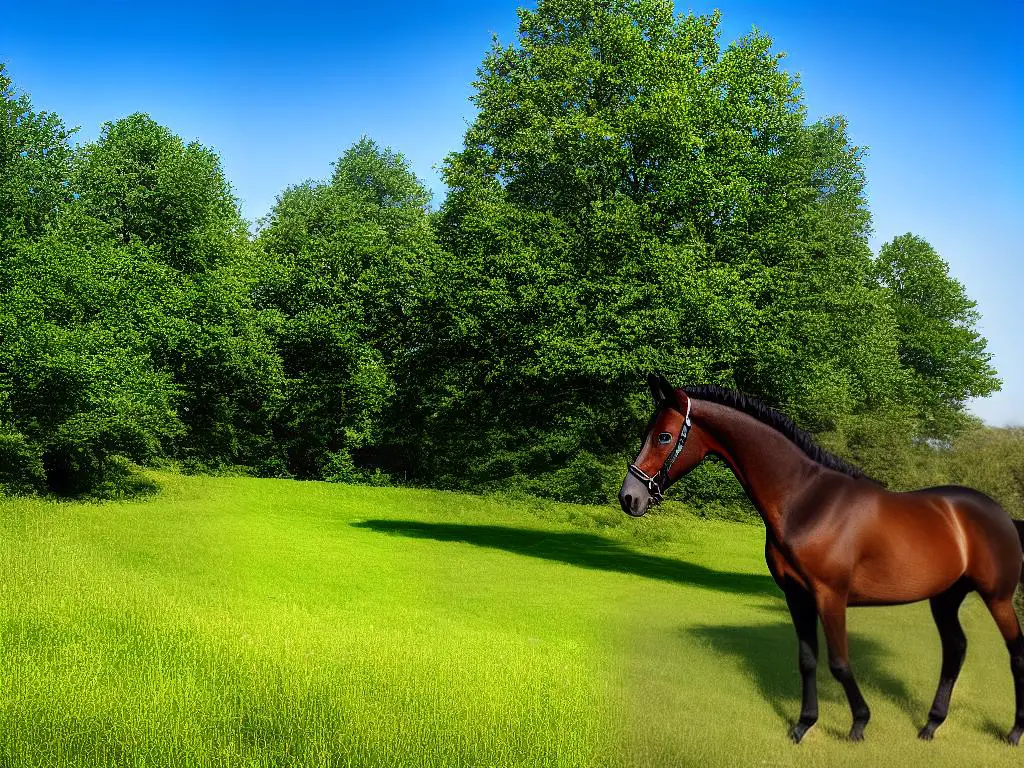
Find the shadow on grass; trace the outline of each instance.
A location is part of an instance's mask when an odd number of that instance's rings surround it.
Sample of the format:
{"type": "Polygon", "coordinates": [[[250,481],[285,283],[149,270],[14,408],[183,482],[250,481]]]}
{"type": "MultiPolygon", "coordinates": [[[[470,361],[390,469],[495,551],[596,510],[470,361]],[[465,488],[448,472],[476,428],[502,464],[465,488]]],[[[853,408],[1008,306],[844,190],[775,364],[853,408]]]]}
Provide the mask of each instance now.
{"type": "Polygon", "coordinates": [[[996,740],[1005,744],[1007,743],[1007,735],[1011,722],[1011,718],[1007,718],[1007,722],[1002,724],[990,718],[986,718],[982,726],[982,731],[996,740]]]}
{"type": "Polygon", "coordinates": [[[781,597],[777,587],[769,576],[720,571],[677,559],[637,553],[620,542],[594,534],[569,532],[553,532],[497,526],[437,523],[397,520],[369,520],[352,524],[353,526],[389,534],[447,542],[458,542],[498,549],[586,568],[632,574],[659,580],[740,594],[781,597]]]}
{"type": "MultiPolygon", "coordinates": [[[[755,683],[759,692],[785,723],[794,724],[799,714],[801,695],[801,686],[797,663],[797,640],[793,625],[789,622],[745,626],[729,625],[692,627],[682,631],[707,642],[715,651],[738,659],[742,669],[755,683]]],[[[884,644],[866,636],[850,633],[849,638],[850,664],[870,706],[871,693],[875,691],[895,702],[915,720],[916,725],[923,725],[928,706],[919,695],[910,692],[903,681],[892,676],[886,669],[886,658],[891,654],[884,644]]],[[[819,696],[824,706],[838,706],[848,709],[846,697],[830,675],[825,639],[819,636],[819,660],[817,672],[819,696]]],[[[831,734],[845,738],[845,731],[831,734]]],[[[939,670],[936,664],[936,683],[939,670]]]]}

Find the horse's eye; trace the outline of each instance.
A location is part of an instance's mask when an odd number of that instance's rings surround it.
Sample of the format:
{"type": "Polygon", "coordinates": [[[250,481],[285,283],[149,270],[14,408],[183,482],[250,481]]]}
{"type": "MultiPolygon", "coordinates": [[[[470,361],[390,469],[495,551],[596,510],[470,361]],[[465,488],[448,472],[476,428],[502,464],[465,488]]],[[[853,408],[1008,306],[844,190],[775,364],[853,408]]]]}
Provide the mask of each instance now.
{"type": "Polygon", "coordinates": [[[659,434],[658,439],[659,443],[663,445],[668,443],[672,441],[673,437],[671,433],[663,432],[659,434]]]}

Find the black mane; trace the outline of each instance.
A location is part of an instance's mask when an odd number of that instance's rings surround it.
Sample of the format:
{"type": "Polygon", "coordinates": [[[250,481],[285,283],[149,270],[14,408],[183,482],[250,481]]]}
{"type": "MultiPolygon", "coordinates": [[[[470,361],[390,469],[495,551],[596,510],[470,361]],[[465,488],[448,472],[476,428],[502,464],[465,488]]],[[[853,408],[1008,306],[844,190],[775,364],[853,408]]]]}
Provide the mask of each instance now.
{"type": "Polygon", "coordinates": [[[856,479],[864,479],[879,482],[845,460],[822,448],[815,443],[811,435],[797,427],[789,417],[770,407],[758,399],[740,392],[715,385],[696,385],[682,388],[688,395],[701,400],[705,400],[738,410],[758,420],[784,435],[805,453],[809,458],[826,467],[840,472],[856,479]]]}

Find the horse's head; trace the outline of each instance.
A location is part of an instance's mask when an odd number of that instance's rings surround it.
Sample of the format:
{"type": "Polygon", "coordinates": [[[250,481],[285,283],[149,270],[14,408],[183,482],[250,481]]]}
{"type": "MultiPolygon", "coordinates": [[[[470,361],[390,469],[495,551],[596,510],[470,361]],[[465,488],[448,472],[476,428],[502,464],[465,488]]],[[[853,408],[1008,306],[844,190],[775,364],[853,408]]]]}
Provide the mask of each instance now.
{"type": "Polygon", "coordinates": [[[691,422],[691,402],[687,393],[676,389],[660,374],[650,374],[648,381],[656,409],[649,421],[639,454],[629,467],[620,491],[619,500],[624,512],[639,517],[646,513],[651,505],[659,502],[670,485],[696,467],[708,452],[699,430],[693,430],[691,422]]]}

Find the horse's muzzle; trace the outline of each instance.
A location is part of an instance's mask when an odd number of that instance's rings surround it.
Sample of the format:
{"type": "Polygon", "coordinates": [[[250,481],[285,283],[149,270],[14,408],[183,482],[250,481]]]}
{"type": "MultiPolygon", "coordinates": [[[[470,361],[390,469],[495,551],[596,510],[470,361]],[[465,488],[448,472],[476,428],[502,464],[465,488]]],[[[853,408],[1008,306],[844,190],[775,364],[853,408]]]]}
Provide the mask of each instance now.
{"type": "Polygon", "coordinates": [[[648,488],[631,474],[625,478],[618,498],[623,511],[632,516],[637,517],[643,516],[648,510],[653,500],[648,488]]]}

